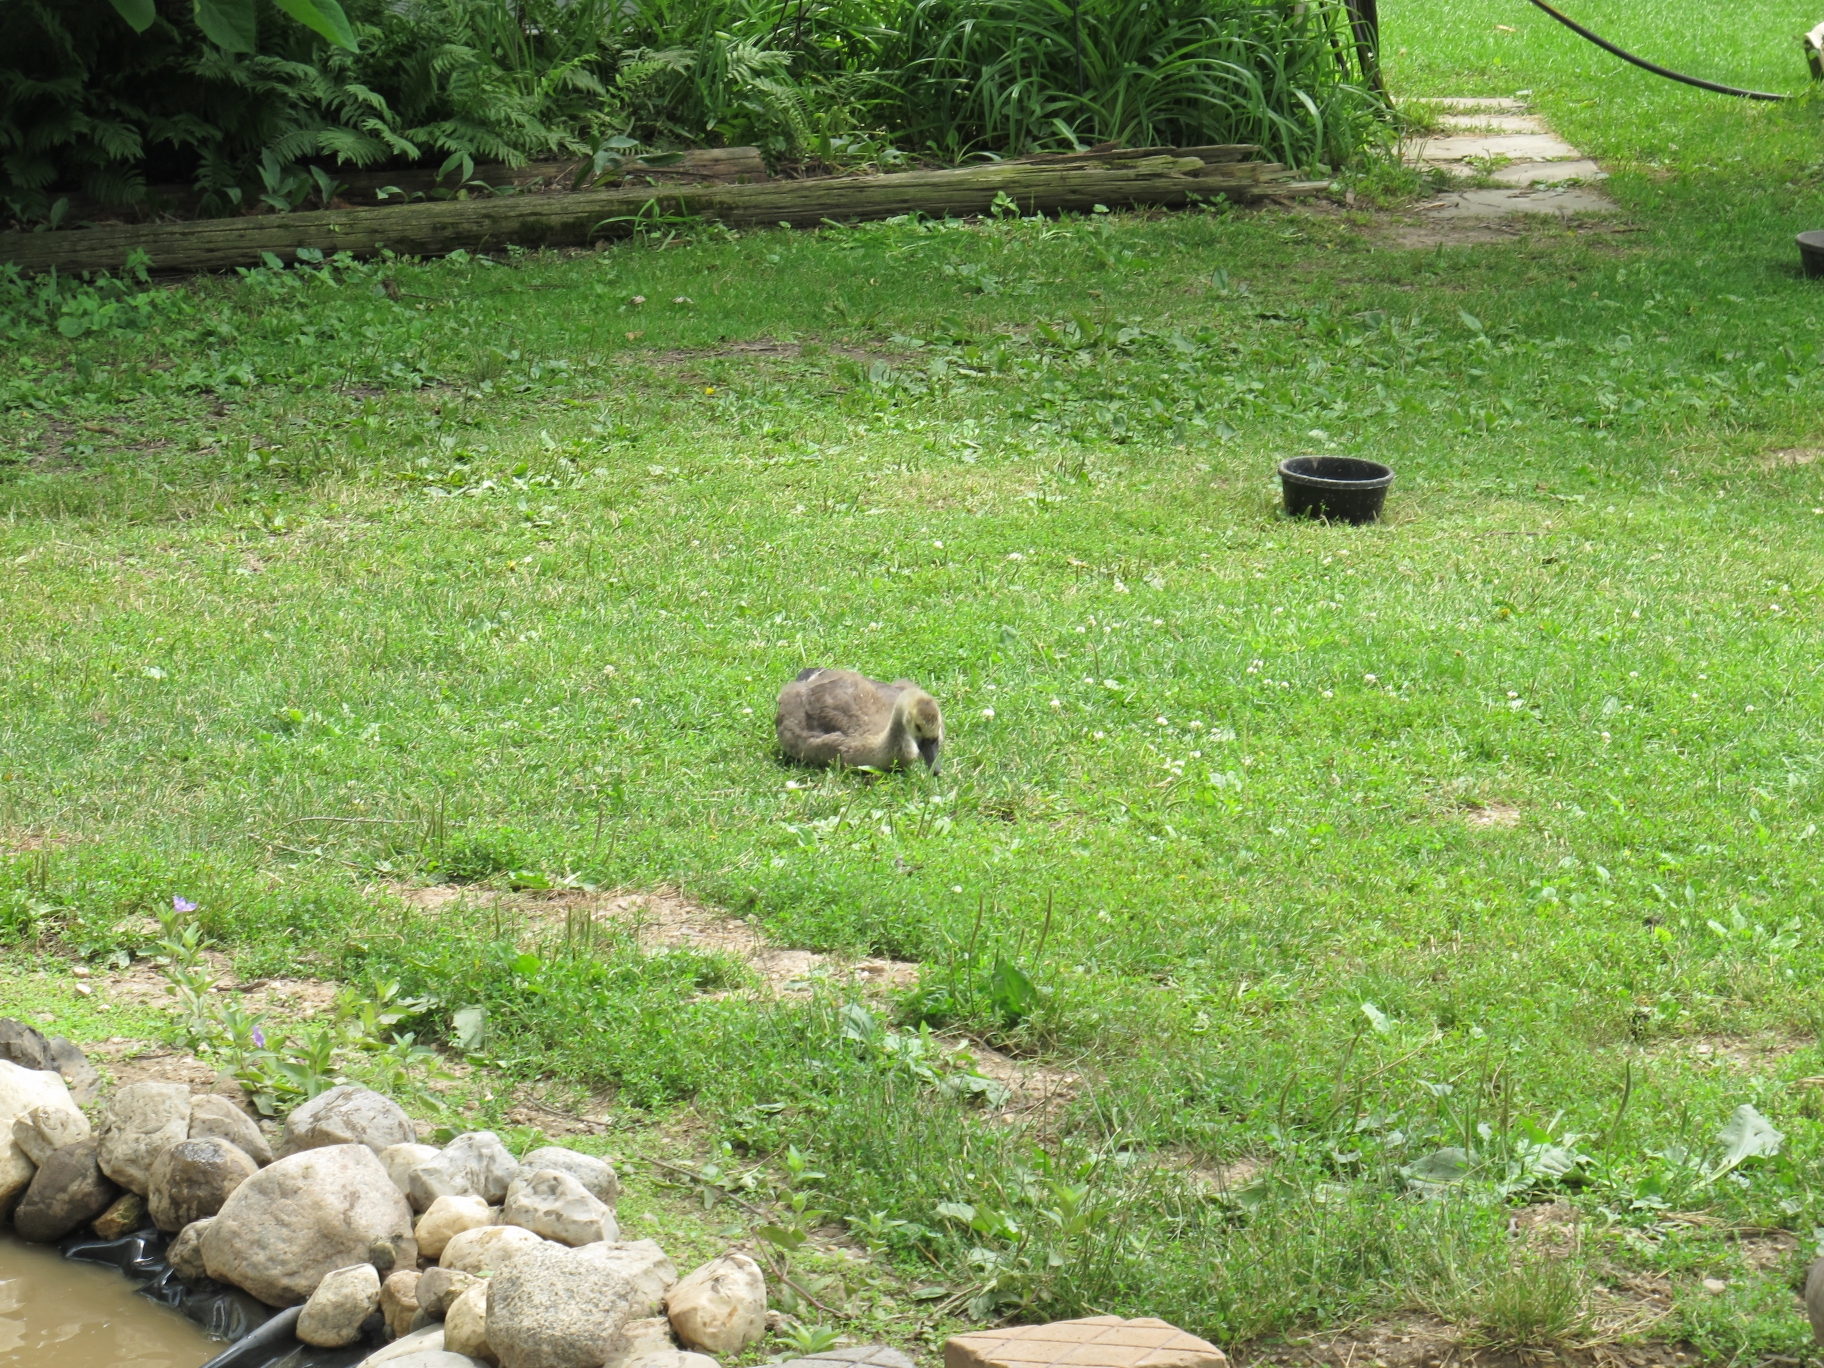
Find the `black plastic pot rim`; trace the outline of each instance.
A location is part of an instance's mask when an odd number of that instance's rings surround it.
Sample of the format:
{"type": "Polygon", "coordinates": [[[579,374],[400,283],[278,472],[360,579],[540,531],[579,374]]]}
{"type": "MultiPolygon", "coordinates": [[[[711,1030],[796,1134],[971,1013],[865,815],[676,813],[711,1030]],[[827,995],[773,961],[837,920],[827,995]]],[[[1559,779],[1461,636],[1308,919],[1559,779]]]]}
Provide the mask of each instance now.
{"type": "MultiPolygon", "coordinates": [[[[1279,464],[1278,471],[1282,479],[1307,487],[1345,492],[1366,491],[1389,487],[1395,478],[1395,471],[1383,465],[1378,467],[1386,474],[1361,480],[1336,479],[1310,474],[1289,468],[1295,460],[1312,458],[1289,458],[1279,464]]],[[[1379,463],[1363,461],[1364,464],[1379,465],[1379,463]]]]}

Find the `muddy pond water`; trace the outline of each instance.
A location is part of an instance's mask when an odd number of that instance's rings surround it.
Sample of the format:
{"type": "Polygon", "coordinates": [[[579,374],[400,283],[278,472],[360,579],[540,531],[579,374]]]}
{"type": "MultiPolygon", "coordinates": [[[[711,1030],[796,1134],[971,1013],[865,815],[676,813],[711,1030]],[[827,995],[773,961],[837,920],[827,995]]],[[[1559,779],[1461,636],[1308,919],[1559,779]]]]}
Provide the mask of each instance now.
{"type": "Polygon", "coordinates": [[[7,1231],[0,1231],[0,1368],[197,1368],[228,1348],[208,1338],[199,1327],[175,1311],[138,1294],[140,1284],[113,1269],[63,1260],[54,1248],[23,1243],[7,1231]]]}

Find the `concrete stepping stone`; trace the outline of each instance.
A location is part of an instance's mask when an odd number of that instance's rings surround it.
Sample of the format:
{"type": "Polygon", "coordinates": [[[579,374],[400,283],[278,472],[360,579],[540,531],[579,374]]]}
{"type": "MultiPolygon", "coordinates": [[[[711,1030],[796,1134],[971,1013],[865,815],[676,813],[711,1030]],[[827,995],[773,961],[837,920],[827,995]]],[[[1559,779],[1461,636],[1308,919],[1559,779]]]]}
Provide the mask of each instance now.
{"type": "Polygon", "coordinates": [[[1495,218],[1515,214],[1550,214],[1562,217],[1573,214],[1615,212],[1618,206],[1590,185],[1607,177],[1596,162],[1556,134],[1518,98],[1441,97],[1414,101],[1441,111],[1441,133],[1420,141],[1408,156],[1410,164],[1445,170],[1458,177],[1482,176],[1476,162],[1503,162],[1485,175],[1495,185],[1445,192],[1420,210],[1429,216],[1444,218],[1495,218]]]}
{"type": "Polygon", "coordinates": [[[915,1368],[913,1361],[903,1352],[885,1345],[872,1344],[832,1349],[787,1361],[780,1368],[915,1368]]]}
{"type": "Polygon", "coordinates": [[[945,1343],[945,1368],[1227,1368],[1227,1357],[1214,1345],[1153,1317],[1127,1320],[1111,1316],[1099,1316],[1035,1326],[1014,1326],[955,1336],[945,1343]]]}
{"type": "Polygon", "coordinates": [[[1513,161],[1545,161],[1578,159],[1582,153],[1553,133],[1542,132],[1511,134],[1458,134],[1428,139],[1420,145],[1417,155],[1423,161],[1434,164],[1466,162],[1473,158],[1505,157],[1513,161]]]}
{"type": "Polygon", "coordinates": [[[1606,175],[1594,161],[1586,158],[1573,161],[1529,162],[1512,164],[1496,169],[1489,177],[1499,185],[1511,186],[1548,185],[1574,180],[1595,181],[1605,179],[1606,175]]]}
{"type": "Polygon", "coordinates": [[[1429,218],[1456,219],[1488,219],[1520,214],[1550,215],[1562,218],[1575,214],[1616,212],[1618,205],[1598,191],[1587,187],[1535,186],[1514,188],[1481,188],[1447,193],[1419,208],[1429,218]]]}
{"type": "Polygon", "coordinates": [[[1484,133],[1519,134],[1547,134],[1549,130],[1542,119],[1531,115],[1505,114],[1447,114],[1439,121],[1445,128],[1472,130],[1484,133]]]}

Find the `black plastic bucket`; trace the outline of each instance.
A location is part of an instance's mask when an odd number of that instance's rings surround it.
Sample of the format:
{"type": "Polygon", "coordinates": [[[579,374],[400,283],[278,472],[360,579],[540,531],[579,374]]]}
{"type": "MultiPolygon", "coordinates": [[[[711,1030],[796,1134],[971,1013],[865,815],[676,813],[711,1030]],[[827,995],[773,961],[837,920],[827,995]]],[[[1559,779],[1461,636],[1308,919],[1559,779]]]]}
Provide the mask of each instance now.
{"type": "Polygon", "coordinates": [[[1358,458],[1323,456],[1301,456],[1282,461],[1279,466],[1286,512],[1290,516],[1316,517],[1359,524],[1379,519],[1387,491],[1394,478],[1394,470],[1382,464],[1358,458]]]}
{"type": "Polygon", "coordinates": [[[1824,276],[1824,231],[1815,230],[1798,234],[1796,238],[1805,275],[1814,278],[1824,276]]]}

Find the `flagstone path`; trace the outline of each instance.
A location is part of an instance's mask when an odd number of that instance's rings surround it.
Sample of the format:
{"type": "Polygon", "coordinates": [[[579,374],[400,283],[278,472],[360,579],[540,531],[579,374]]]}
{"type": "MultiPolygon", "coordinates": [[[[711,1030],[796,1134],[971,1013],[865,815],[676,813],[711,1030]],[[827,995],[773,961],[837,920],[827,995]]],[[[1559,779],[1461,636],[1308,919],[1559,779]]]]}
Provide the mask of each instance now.
{"type": "Polygon", "coordinates": [[[1440,131],[1414,144],[1406,155],[1413,164],[1446,169],[1459,179],[1485,175],[1494,186],[1441,192],[1432,202],[1419,206],[1422,213],[1439,218],[1491,218],[1517,214],[1550,214],[1563,217],[1571,214],[1617,212],[1619,207],[1596,187],[1607,176],[1596,163],[1553,132],[1520,99],[1449,97],[1422,101],[1440,110],[1440,131]]]}

